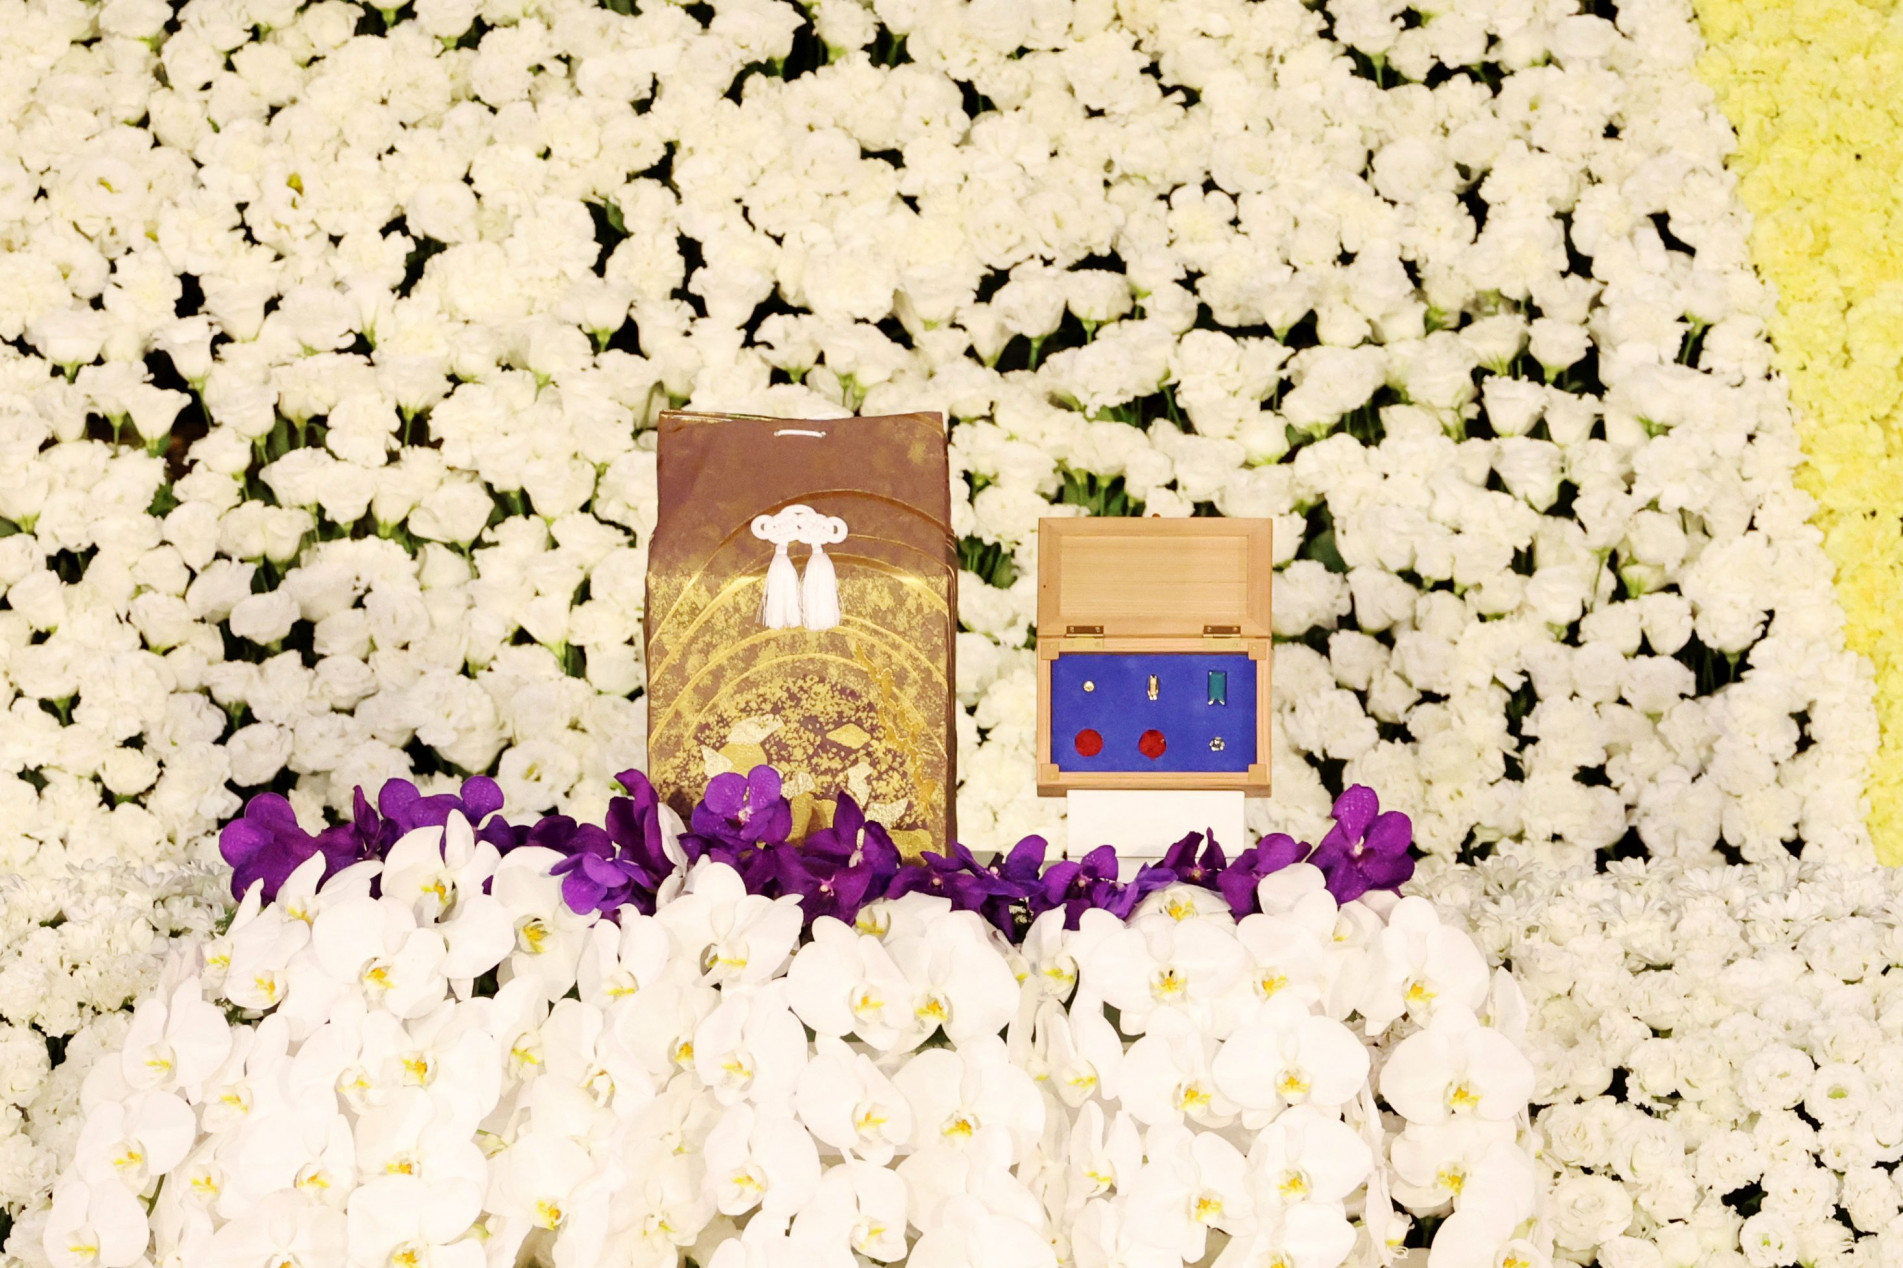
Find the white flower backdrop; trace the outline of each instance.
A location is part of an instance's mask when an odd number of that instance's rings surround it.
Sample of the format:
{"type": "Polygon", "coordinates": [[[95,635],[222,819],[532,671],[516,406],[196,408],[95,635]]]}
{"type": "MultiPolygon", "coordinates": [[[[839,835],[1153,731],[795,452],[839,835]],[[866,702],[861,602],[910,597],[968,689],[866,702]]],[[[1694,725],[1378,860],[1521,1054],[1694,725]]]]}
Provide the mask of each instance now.
{"type": "Polygon", "coordinates": [[[1844,650],[1828,567],[1790,474],[1800,455],[1763,332],[1771,298],[1749,270],[1724,121],[1688,69],[1700,41],[1687,3],[1130,0],[660,4],[431,0],[386,11],[345,3],[36,0],[0,8],[0,587],[0,871],[0,1207],[36,1205],[72,1144],[72,1090],[177,931],[204,930],[220,911],[214,830],[252,791],[283,790],[312,826],[388,776],[493,772],[515,812],[601,813],[614,772],[643,760],[639,627],[645,538],[654,518],[653,416],[669,403],[790,415],[940,409],[951,417],[961,578],[959,823],[970,844],[996,848],[1056,820],[1032,786],[1034,524],[1043,514],[1250,514],[1277,518],[1276,792],[1255,825],[1311,833],[1344,783],[1372,784],[1436,857],[1546,869],[1645,855],[1689,862],[1868,858],[1859,797],[1877,732],[1866,668],[1844,650]]]}

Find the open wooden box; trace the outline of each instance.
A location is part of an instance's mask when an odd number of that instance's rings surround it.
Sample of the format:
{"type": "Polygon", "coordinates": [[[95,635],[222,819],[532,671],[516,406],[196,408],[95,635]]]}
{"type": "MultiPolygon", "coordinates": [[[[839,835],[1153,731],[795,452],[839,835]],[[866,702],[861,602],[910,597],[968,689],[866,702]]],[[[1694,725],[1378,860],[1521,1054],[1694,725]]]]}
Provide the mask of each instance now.
{"type": "Polygon", "coordinates": [[[1263,518],[1046,518],[1040,522],[1038,630],[1039,686],[1038,791],[1045,796],[1100,789],[1237,791],[1262,797],[1270,792],[1272,522],[1263,518]]]}

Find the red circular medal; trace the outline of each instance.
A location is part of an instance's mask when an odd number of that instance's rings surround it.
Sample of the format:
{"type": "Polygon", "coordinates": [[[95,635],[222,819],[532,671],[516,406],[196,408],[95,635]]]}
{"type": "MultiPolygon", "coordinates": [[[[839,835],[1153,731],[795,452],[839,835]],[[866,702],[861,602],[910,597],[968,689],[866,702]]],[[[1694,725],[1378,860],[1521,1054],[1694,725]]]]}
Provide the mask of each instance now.
{"type": "Polygon", "coordinates": [[[1139,751],[1146,757],[1152,760],[1160,758],[1166,750],[1165,737],[1160,730],[1150,729],[1143,732],[1138,741],[1139,751]]]}
{"type": "Polygon", "coordinates": [[[1078,732],[1074,739],[1074,746],[1077,753],[1085,757],[1093,757],[1101,752],[1103,745],[1102,737],[1096,730],[1087,728],[1078,732]]]}

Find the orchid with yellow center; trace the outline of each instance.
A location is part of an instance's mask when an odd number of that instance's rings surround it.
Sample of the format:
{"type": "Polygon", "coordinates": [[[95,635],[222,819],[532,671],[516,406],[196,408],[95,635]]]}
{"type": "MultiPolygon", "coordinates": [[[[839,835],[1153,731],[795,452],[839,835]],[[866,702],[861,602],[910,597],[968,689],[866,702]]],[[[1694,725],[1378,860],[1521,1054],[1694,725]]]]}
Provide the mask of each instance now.
{"type": "Polygon", "coordinates": [[[616,1000],[630,998],[644,988],[659,982],[670,966],[670,943],[666,929],[650,916],[624,908],[619,925],[605,920],[590,927],[578,967],[578,984],[581,1000],[604,1008],[616,1000]]]}
{"type": "Polygon", "coordinates": [[[1370,1178],[1375,1159],[1362,1137],[1339,1118],[1306,1104],[1288,1107],[1255,1137],[1248,1154],[1250,1176],[1259,1209],[1305,1202],[1343,1203],[1370,1178]]]}
{"type": "Polygon", "coordinates": [[[740,1215],[759,1207],[759,1215],[767,1219],[788,1219],[805,1205],[820,1182],[821,1164],[812,1136],[795,1118],[781,1110],[742,1103],[728,1107],[708,1135],[704,1149],[707,1172],[717,1208],[725,1215],[740,1215]]]}
{"type": "Polygon", "coordinates": [[[1395,1048],[1380,1075],[1382,1096],[1411,1123],[1437,1123],[1467,1114],[1495,1122],[1509,1120],[1523,1110],[1535,1087],[1532,1064],[1507,1037],[1480,1024],[1470,1009],[1450,1004],[1439,1010],[1425,1028],[1405,1038],[1395,1048]]]}
{"type": "MultiPolygon", "coordinates": [[[[496,866],[490,885],[490,897],[507,916],[505,924],[513,941],[506,953],[504,977],[535,980],[545,998],[552,1002],[576,986],[583,952],[589,941],[589,928],[597,919],[595,913],[577,914],[563,899],[560,879],[549,874],[549,868],[563,857],[555,851],[541,846],[521,846],[507,853],[496,866]]],[[[473,932],[486,939],[492,935],[492,919],[480,914],[481,925],[473,932]]],[[[477,905],[472,894],[469,901],[483,913],[490,910],[488,903],[477,905]]]]}
{"type": "Polygon", "coordinates": [[[1183,1015],[1219,1038],[1226,1034],[1239,1010],[1232,988],[1244,981],[1251,963],[1232,926],[1203,918],[1179,923],[1161,916],[1147,924],[1125,928],[1103,937],[1082,962],[1081,986],[1119,1010],[1122,1030],[1140,1035],[1157,1014],[1168,1011],[1183,1015]]]}
{"type": "Polygon", "coordinates": [[[839,1039],[852,1034],[877,1050],[889,1050],[914,1023],[905,1007],[912,993],[905,976],[879,939],[858,932],[833,917],[821,916],[811,926],[811,939],[794,957],[787,974],[787,999],[799,1019],[818,1033],[839,1039]]]}
{"type": "Polygon", "coordinates": [[[1068,1142],[1068,1162],[1072,1185],[1086,1197],[1099,1196],[1133,1179],[1141,1168],[1143,1152],[1139,1128],[1134,1118],[1125,1111],[1119,1111],[1109,1123],[1101,1106],[1093,1102],[1082,1106],[1071,1129],[1068,1142]]]}
{"type": "Polygon", "coordinates": [[[463,1268],[484,1263],[482,1246],[466,1237],[481,1200],[472,1208],[466,1193],[436,1188],[417,1175],[400,1173],[383,1173],[365,1181],[352,1193],[344,1221],[349,1263],[414,1265],[418,1268],[463,1268]]]}
{"type": "Polygon", "coordinates": [[[951,911],[924,925],[918,932],[895,933],[886,940],[887,951],[906,983],[902,998],[911,1001],[911,1019],[900,1042],[919,1043],[940,1029],[955,1045],[1000,1033],[1016,1011],[1021,990],[994,929],[973,912],[951,911]]]}
{"type": "Polygon", "coordinates": [[[41,1248],[55,1268],[128,1268],[141,1260],[149,1237],[146,1212],[136,1197],[116,1180],[106,1179],[94,1183],[78,1179],[63,1185],[57,1190],[41,1236],[41,1248]]]}
{"type": "Polygon", "coordinates": [[[1499,1140],[1467,1162],[1455,1209],[1438,1231],[1433,1245],[1434,1268],[1546,1268],[1552,1260],[1542,1247],[1537,1208],[1540,1181],[1530,1157],[1510,1139],[1499,1140]]]}
{"type": "Polygon", "coordinates": [[[133,1194],[143,1193],[149,1182],[165,1176],[190,1153],[196,1134],[196,1120],[189,1105],[180,1097],[167,1091],[136,1092],[122,1101],[107,1101],[86,1117],[75,1149],[74,1166],[78,1174],[96,1186],[119,1184],[133,1194]]]}
{"type": "Polygon", "coordinates": [[[1096,1097],[1114,1098],[1117,1074],[1124,1052],[1123,1042],[1096,1002],[1079,1001],[1068,1010],[1048,996],[1038,1007],[1033,1026],[1028,1066],[1035,1076],[1047,1080],[1062,1101],[1073,1109],[1096,1097]]]}
{"type": "Polygon", "coordinates": [[[819,1142],[848,1156],[885,1166],[899,1149],[911,1143],[913,1132],[913,1106],[891,1079],[864,1053],[854,1051],[839,1039],[821,1036],[816,1042],[814,1055],[799,1071],[793,1104],[800,1119],[819,1142]]]}
{"type": "Polygon", "coordinates": [[[394,900],[411,904],[421,921],[436,921],[454,906],[483,896],[484,883],[494,874],[502,856],[494,844],[487,840],[477,841],[464,814],[452,810],[443,825],[420,827],[401,835],[385,854],[380,891],[394,900]]]}
{"type": "Polygon", "coordinates": [[[972,1142],[987,1125],[998,1125],[1025,1144],[1036,1139],[1045,1122],[1045,1103],[1031,1077],[1010,1058],[1003,1042],[994,1038],[955,1048],[931,1048],[915,1054],[893,1077],[893,1083],[909,1102],[917,1136],[959,1146],[972,1142]]]}
{"type": "Polygon", "coordinates": [[[1159,1013],[1152,1021],[1151,1029],[1126,1050],[1117,1069],[1116,1090],[1120,1103],[1137,1121],[1146,1125],[1181,1124],[1185,1118],[1207,1127],[1222,1127],[1233,1121],[1238,1107],[1234,1099],[1223,1090],[1211,1067],[1217,1046],[1199,1028],[1177,1013],[1159,1013]]]}
{"type": "Polygon", "coordinates": [[[1223,1044],[1210,1066],[1216,1085],[1239,1105],[1254,1112],[1272,1112],[1284,1105],[1310,1105],[1326,1109],[1338,1108],[1352,1100],[1367,1081],[1370,1062],[1365,1046],[1342,1023],[1309,1012],[1293,1000],[1279,997],[1266,1003],[1223,1044]]]}
{"type": "Polygon", "coordinates": [[[642,1057],[628,1044],[621,1030],[611,1024],[601,1009],[578,999],[558,1000],[539,1029],[545,1074],[561,1085],[581,1090],[593,1104],[625,1119],[646,1107],[655,1095],[655,1080],[642,1057]]]}
{"type": "Polygon", "coordinates": [[[1397,902],[1375,942],[1370,968],[1371,986],[1361,1008],[1368,1034],[1379,1034],[1403,1014],[1423,1023],[1444,1005],[1453,1004],[1478,1013],[1487,998],[1490,981],[1488,969],[1477,948],[1465,933],[1442,923],[1431,902],[1411,895],[1397,902]]]}
{"type": "Polygon", "coordinates": [[[676,954],[697,965],[710,984],[762,982],[778,974],[799,940],[803,919],[797,895],[775,900],[750,894],[739,873],[725,863],[706,860],[689,871],[686,887],[679,895],[657,909],[656,918],[669,934],[676,954]]]}
{"type": "Polygon", "coordinates": [[[726,998],[698,1025],[693,1037],[694,1070],[724,1106],[745,1098],[760,1104],[785,1104],[791,1099],[808,1051],[805,1033],[798,1019],[786,1006],[787,984],[775,981],[753,993],[726,998]]]}
{"type": "Polygon", "coordinates": [[[817,1255],[838,1258],[838,1248],[849,1247],[851,1253],[886,1264],[905,1258],[907,1251],[907,1187],[899,1175],[890,1169],[864,1161],[849,1161],[826,1170],[811,1199],[792,1220],[791,1243],[817,1255]]]}
{"type": "Polygon", "coordinates": [[[194,1092],[210,1074],[222,1065],[232,1048],[232,1034],[220,1010],[204,998],[201,980],[192,977],[178,984],[168,997],[154,996],[143,1001],[135,1008],[119,1065],[127,1086],[137,1089],[188,1089],[194,1092]]]}
{"type": "Polygon", "coordinates": [[[1395,1175],[1394,1191],[1399,1199],[1412,1208],[1428,1209],[1461,1197],[1481,1162],[1499,1145],[1513,1145],[1516,1133],[1513,1123],[1491,1121],[1467,1115],[1438,1123],[1410,1123],[1389,1147],[1395,1175]]]}
{"type": "Polygon", "coordinates": [[[1125,1195],[1142,1238],[1173,1250],[1192,1264],[1204,1256],[1208,1233],[1213,1229],[1232,1234],[1247,1230],[1254,1223],[1254,1200],[1247,1179],[1245,1159],[1235,1146],[1215,1132],[1197,1132],[1179,1125],[1163,1124],[1151,1128],[1145,1141],[1146,1163],[1131,1179],[1125,1195]]]}
{"type": "Polygon", "coordinates": [[[308,1032],[335,1008],[340,997],[355,996],[369,1006],[402,1018],[417,1016],[438,1004],[447,995],[448,981],[442,970],[449,950],[441,932],[433,926],[420,926],[409,908],[364,896],[328,904],[311,927],[311,946],[316,972],[301,974],[283,1009],[296,1034],[308,1032]]]}

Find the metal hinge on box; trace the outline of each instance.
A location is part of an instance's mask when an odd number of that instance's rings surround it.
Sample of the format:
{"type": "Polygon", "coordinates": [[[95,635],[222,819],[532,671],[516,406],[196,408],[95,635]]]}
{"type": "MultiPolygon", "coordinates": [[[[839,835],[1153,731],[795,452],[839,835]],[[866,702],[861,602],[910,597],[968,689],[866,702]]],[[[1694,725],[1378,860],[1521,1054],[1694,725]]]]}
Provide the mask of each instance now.
{"type": "Polygon", "coordinates": [[[1206,650],[1215,651],[1238,651],[1242,649],[1241,630],[1240,625],[1224,625],[1204,624],[1202,632],[1202,641],[1206,650]]]}
{"type": "Polygon", "coordinates": [[[1066,630],[1066,640],[1079,648],[1102,648],[1104,641],[1104,630],[1102,625],[1067,625],[1066,630]]]}

